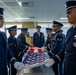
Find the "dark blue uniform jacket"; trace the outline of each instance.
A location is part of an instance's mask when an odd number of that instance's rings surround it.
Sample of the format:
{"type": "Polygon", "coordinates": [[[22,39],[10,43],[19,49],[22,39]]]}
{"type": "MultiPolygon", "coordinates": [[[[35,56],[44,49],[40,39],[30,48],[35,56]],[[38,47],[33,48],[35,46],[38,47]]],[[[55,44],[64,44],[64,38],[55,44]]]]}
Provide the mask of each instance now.
{"type": "Polygon", "coordinates": [[[65,40],[65,43],[62,49],[61,49],[61,51],[57,54],[58,55],[58,57],[56,56],[53,58],[55,62],[58,63],[60,61],[60,59],[62,60],[62,59],[64,59],[64,75],[76,75],[76,26],[75,27],[72,27],[68,30],[67,35],[65,40]],[[58,57],[60,57],[58,58],[58,57]],[[59,59],[59,58],[61,58],[59,59]]]}
{"type": "Polygon", "coordinates": [[[51,48],[49,53],[48,53],[51,59],[52,56],[57,54],[61,49],[64,43],[65,37],[65,36],[62,32],[64,31],[60,30],[54,34],[51,39],[51,48]]]}
{"type": "Polygon", "coordinates": [[[8,38],[8,44],[10,49],[14,55],[17,60],[20,61],[22,60],[22,56],[24,55],[23,50],[21,50],[17,43],[17,39],[15,37],[11,36],[8,38]]]}
{"type": "Polygon", "coordinates": [[[18,45],[21,49],[25,49],[25,53],[27,51],[27,47],[25,46],[31,46],[26,42],[26,38],[21,32],[17,38],[18,45]]]}
{"type": "MultiPolygon", "coordinates": [[[[8,47],[6,34],[4,32],[0,32],[0,75],[7,75],[7,67],[8,61],[10,61],[13,57],[14,59],[14,57],[11,51],[8,47]]],[[[12,61],[15,62],[15,61],[16,60],[12,61]]]]}
{"type": "Polygon", "coordinates": [[[37,47],[42,47],[43,46],[45,42],[44,35],[41,31],[39,36],[37,32],[35,34],[34,32],[33,39],[33,45],[37,47]]]}

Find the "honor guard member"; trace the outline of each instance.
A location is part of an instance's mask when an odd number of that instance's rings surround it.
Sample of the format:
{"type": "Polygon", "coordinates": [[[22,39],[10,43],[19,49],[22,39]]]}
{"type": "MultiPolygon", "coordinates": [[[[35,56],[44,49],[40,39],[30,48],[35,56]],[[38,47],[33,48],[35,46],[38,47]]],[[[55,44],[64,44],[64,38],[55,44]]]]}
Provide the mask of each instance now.
{"type": "MultiPolygon", "coordinates": [[[[17,38],[16,40],[15,36],[17,33],[17,26],[13,26],[9,28],[8,27],[8,31],[10,35],[8,39],[8,44],[10,49],[14,55],[17,60],[21,62],[22,61],[22,57],[24,54],[18,47],[17,42],[17,38]]],[[[11,75],[16,75],[17,71],[11,63],[11,75]]]]}
{"type": "MultiPolygon", "coordinates": [[[[53,35],[52,32],[52,28],[46,28],[47,37],[46,44],[45,45],[49,48],[51,48],[51,39],[53,35]]],[[[48,48],[48,50],[49,50],[49,49],[48,48]]]]}
{"type": "Polygon", "coordinates": [[[45,42],[44,35],[41,31],[40,33],[41,26],[37,26],[37,28],[36,26],[37,32],[34,33],[33,38],[33,45],[36,47],[40,47],[41,48],[44,44],[45,42]]]}
{"type": "Polygon", "coordinates": [[[15,36],[17,33],[17,26],[13,26],[9,28],[8,27],[8,31],[10,35],[8,39],[8,43],[9,47],[17,60],[21,62],[22,60],[22,56],[24,55],[23,50],[20,49],[18,45],[17,40],[15,36]]]}
{"type": "Polygon", "coordinates": [[[21,49],[25,50],[23,51],[26,52],[29,46],[32,46],[26,42],[26,37],[24,37],[28,34],[27,33],[28,28],[23,28],[22,27],[21,32],[17,38],[18,45],[20,48],[21,49]]]}
{"type": "MultiPolygon", "coordinates": [[[[63,31],[61,29],[63,25],[64,24],[59,23],[61,22],[53,21],[52,31],[53,30],[55,32],[51,39],[51,48],[49,53],[48,51],[48,53],[50,57],[50,58],[57,54],[60,50],[63,45],[65,36],[63,33],[63,31]]],[[[56,75],[58,75],[58,64],[54,64],[52,67],[55,74],[56,75]]]]}
{"type": "Polygon", "coordinates": [[[67,8],[66,12],[67,10],[67,15],[68,21],[71,25],[72,23],[72,27],[70,27],[70,28],[67,32],[67,33],[64,46],[57,55],[54,55],[56,56],[51,59],[49,59],[45,62],[49,65],[45,65],[48,66],[53,65],[55,63],[59,63],[63,58],[64,60],[64,75],[76,75],[76,0],[69,0],[71,1],[67,1],[66,4],[66,10],[67,8]]]}
{"type": "MultiPolygon", "coordinates": [[[[11,51],[8,46],[7,42],[7,38],[5,33],[0,31],[0,75],[8,75],[8,70],[7,65],[10,64],[6,61],[8,61],[12,63],[13,66],[14,64],[14,67],[18,70],[20,70],[25,67],[24,66],[22,63],[18,62],[17,61],[15,57],[13,55],[11,51]]],[[[0,8],[0,28],[3,27],[4,23],[3,13],[4,9],[2,8],[0,8]]]]}

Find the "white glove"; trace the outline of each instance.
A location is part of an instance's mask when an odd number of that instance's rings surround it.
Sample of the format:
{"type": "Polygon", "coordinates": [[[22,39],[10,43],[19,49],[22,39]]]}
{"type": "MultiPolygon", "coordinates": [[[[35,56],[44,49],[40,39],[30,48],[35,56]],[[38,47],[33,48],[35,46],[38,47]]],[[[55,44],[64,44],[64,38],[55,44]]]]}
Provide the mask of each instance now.
{"type": "Polygon", "coordinates": [[[17,70],[21,70],[24,69],[24,64],[20,62],[16,62],[15,61],[14,66],[17,70]]]}
{"type": "Polygon", "coordinates": [[[55,62],[53,59],[46,59],[45,62],[45,66],[48,67],[52,66],[55,62]]]}
{"type": "Polygon", "coordinates": [[[45,51],[43,52],[47,51],[46,47],[44,46],[40,48],[43,50],[41,51],[45,51]]]}

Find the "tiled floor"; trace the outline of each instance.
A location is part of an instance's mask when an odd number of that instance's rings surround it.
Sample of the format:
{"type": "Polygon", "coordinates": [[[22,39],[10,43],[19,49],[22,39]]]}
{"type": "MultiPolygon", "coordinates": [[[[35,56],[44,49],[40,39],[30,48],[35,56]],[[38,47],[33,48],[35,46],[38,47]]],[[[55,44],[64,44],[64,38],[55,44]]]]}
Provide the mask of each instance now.
{"type": "Polygon", "coordinates": [[[27,68],[17,73],[19,74],[16,75],[54,75],[51,67],[48,68],[44,66],[39,66],[41,67],[38,67],[30,69],[27,68]]]}

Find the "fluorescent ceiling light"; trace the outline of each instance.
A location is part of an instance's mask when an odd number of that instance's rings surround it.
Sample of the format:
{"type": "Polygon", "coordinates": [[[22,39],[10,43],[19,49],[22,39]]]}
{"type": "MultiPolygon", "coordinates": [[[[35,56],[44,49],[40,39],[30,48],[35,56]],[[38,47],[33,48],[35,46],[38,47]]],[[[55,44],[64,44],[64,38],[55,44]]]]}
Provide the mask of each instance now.
{"type": "Polygon", "coordinates": [[[21,6],[22,6],[22,3],[20,2],[17,3],[21,6]]]}
{"type": "Polygon", "coordinates": [[[5,8],[6,7],[19,17],[21,17],[17,14],[9,7],[1,0],[0,1],[4,6],[5,4],[5,8]]]}
{"type": "Polygon", "coordinates": [[[24,20],[22,19],[28,20],[30,18],[15,18],[13,19],[20,20],[24,20]]]}
{"type": "Polygon", "coordinates": [[[67,21],[67,18],[59,18],[62,19],[66,19],[67,21]]]}

